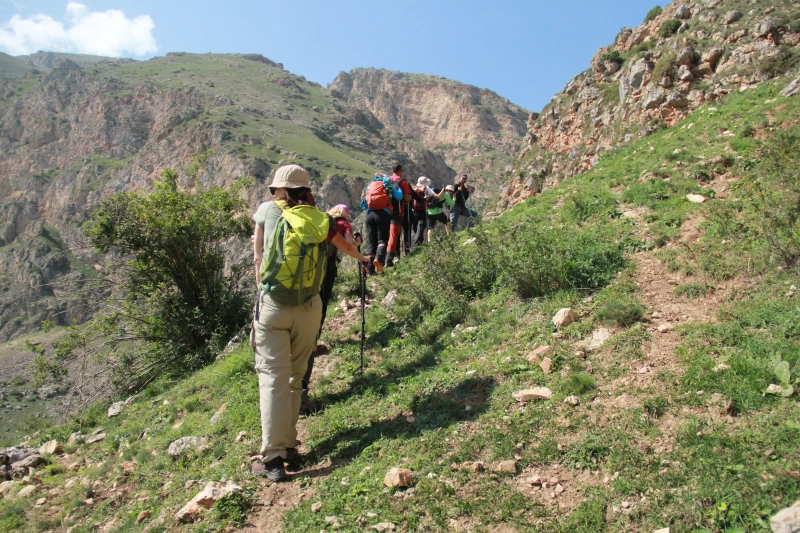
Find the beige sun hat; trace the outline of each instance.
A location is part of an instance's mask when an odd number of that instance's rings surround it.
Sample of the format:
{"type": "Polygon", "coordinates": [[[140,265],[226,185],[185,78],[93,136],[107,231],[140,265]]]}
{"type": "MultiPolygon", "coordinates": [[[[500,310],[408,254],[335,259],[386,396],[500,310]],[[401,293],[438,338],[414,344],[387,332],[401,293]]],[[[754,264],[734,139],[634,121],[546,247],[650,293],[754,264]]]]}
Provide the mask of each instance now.
{"type": "Polygon", "coordinates": [[[430,186],[431,182],[427,177],[423,176],[422,176],[418,178],[417,186],[418,185],[430,186]]]}
{"type": "Polygon", "coordinates": [[[310,180],[308,172],[301,166],[294,164],[285,165],[277,169],[273,180],[269,187],[272,189],[277,188],[298,188],[302,187],[311,188],[310,180]]]}

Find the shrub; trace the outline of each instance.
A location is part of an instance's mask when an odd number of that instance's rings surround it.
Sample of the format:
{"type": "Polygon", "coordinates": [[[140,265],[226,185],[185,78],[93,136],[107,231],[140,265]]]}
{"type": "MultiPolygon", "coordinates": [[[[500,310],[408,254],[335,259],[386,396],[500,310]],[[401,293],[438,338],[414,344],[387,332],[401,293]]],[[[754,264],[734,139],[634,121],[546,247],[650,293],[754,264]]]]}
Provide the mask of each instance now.
{"type": "Polygon", "coordinates": [[[663,13],[663,8],[660,6],[656,6],[649,11],[648,12],[644,20],[644,23],[647,23],[651,21],[657,17],[662,13],[663,13]]]}
{"type": "Polygon", "coordinates": [[[713,291],[713,288],[707,285],[698,283],[689,283],[689,284],[678,286],[674,291],[675,296],[686,296],[689,298],[699,298],[708,294],[713,291]]]}
{"type": "Polygon", "coordinates": [[[667,408],[669,405],[669,401],[665,398],[661,396],[656,396],[658,397],[649,398],[644,401],[643,406],[645,410],[649,415],[657,418],[661,417],[665,413],[667,408]]]}
{"type": "Polygon", "coordinates": [[[620,64],[620,65],[624,63],[624,59],[618,50],[613,50],[603,54],[600,58],[600,62],[614,62],[620,64]]]}
{"type": "Polygon", "coordinates": [[[744,187],[747,197],[757,215],[757,219],[770,249],[777,254],[786,266],[795,266],[800,264],[800,127],[795,127],[777,132],[770,139],[759,144],[757,162],[747,175],[744,187]]]}
{"type": "Polygon", "coordinates": [[[671,75],[674,63],[677,57],[673,51],[662,55],[656,63],[653,69],[652,76],[652,82],[659,85],[665,76],[671,75]]]}
{"type": "Polygon", "coordinates": [[[564,392],[567,394],[574,394],[578,395],[587,393],[595,388],[595,383],[594,379],[591,375],[584,373],[577,373],[571,375],[564,388],[564,392]]]}
{"type": "Polygon", "coordinates": [[[758,66],[759,71],[771,78],[779,77],[793,70],[800,62],[800,54],[785,46],[781,46],[777,54],[769,56],[763,57],[758,66]]]}
{"type": "Polygon", "coordinates": [[[621,326],[627,327],[639,321],[644,317],[645,309],[642,305],[637,302],[628,300],[618,299],[609,302],[602,307],[597,313],[598,318],[602,321],[608,323],[612,323],[621,326]]]}
{"type": "Polygon", "coordinates": [[[229,191],[214,188],[195,194],[177,190],[177,172],[165,169],[152,194],[121,192],[107,199],[93,215],[87,234],[98,251],[117,259],[107,282],[111,293],[108,305],[98,302],[99,312],[87,325],[71,327],[66,336],[55,344],[56,357],[63,365],[80,357],[105,357],[115,386],[129,388],[162,374],[176,375],[195,370],[211,362],[222,347],[249,319],[249,284],[241,282],[251,266],[247,260],[236,263],[226,259],[222,244],[236,238],[246,239],[253,230],[237,190],[229,191]]]}
{"type": "Polygon", "coordinates": [[[663,38],[667,38],[675,34],[676,34],[682,23],[681,21],[675,19],[671,19],[666,21],[659,27],[658,34],[663,38]]]}

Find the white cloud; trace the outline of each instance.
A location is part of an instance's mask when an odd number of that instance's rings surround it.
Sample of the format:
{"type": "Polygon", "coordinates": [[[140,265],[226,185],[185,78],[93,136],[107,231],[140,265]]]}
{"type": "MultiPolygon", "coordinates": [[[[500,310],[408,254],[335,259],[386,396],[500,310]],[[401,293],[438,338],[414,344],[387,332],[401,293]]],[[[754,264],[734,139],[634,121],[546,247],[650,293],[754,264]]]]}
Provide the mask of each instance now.
{"type": "Polygon", "coordinates": [[[155,26],[150,16],[143,15],[130,19],[120,10],[109,10],[102,12],[91,12],[86,5],[70,1],[66,8],[66,25],[45,14],[36,14],[27,19],[15,14],[9,22],[0,25],[0,48],[12,55],[28,54],[41,50],[119,57],[124,55],[141,56],[157,52],[158,46],[153,33],[155,26]]]}

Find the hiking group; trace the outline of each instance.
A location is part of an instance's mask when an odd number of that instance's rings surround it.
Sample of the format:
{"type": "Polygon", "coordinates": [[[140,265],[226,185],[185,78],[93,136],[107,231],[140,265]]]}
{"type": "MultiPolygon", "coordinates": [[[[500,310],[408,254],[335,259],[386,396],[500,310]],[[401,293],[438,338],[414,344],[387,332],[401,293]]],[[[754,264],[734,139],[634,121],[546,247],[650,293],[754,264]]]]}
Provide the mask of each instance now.
{"type": "Polygon", "coordinates": [[[433,190],[429,178],[420,177],[413,188],[404,177],[402,166],[395,163],[391,177],[376,176],[368,186],[361,204],[366,213],[366,256],[360,253],[361,237],[351,228],[349,208],[345,205],[334,206],[326,213],[317,209],[308,174],[300,165],[285,165],[278,169],[270,186],[272,201],[262,203],[254,215],[254,264],[258,289],[250,338],[258,380],[262,432],[261,459],[252,464],[252,473],[276,481],[287,480],[286,469],[298,469],[300,461],[296,427],[301,411],[314,411],[307,393],[315,356],[320,354],[317,344],[336,277],[339,250],[359,261],[362,293],[362,351],[363,347],[363,276],[378,273],[398,260],[402,239],[404,252],[409,253],[412,242],[417,245],[430,240],[437,223],[441,223],[449,234],[452,229],[443,208],[450,208],[453,227],[457,227],[459,218],[476,216],[466,205],[470,192],[466,174],[462,174],[456,184],[433,190]]]}

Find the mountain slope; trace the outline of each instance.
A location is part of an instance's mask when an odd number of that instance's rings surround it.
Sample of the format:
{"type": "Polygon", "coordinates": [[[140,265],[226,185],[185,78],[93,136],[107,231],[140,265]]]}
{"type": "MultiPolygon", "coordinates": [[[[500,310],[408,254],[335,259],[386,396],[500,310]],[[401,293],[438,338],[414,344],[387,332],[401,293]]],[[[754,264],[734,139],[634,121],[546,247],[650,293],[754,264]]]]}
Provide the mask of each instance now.
{"type": "Polygon", "coordinates": [[[596,165],[605,154],[612,153],[621,146],[683,120],[696,109],[736,91],[751,89],[766,80],[795,72],[800,62],[800,2],[787,0],[768,2],[749,2],[742,0],[707,0],[697,3],[674,2],[640,26],[622,29],[612,45],[599,50],[592,60],[590,68],[574,77],[539,114],[529,117],[527,138],[518,155],[513,173],[497,208],[505,209],[596,165]]]}
{"type": "Polygon", "coordinates": [[[701,108],[690,120],[631,143],[590,170],[527,201],[469,233],[420,248],[391,275],[369,282],[375,300],[367,311],[366,371],[359,376],[359,308],[338,303],[357,294],[357,273],[343,267],[325,335],[332,354],[318,360],[312,392],[322,411],[299,422],[306,464],[293,483],[272,485],[251,479],[246,469],[260,439],[256,381],[250,348],[243,345],[217,363],[179,383],[154,383],[113,419],[99,405],[70,424],[45,431],[29,441],[35,447],[54,437],[63,443],[72,432],[106,435],[91,445],[77,440],[35,472],[42,483],[16,481],[0,510],[0,531],[88,530],[275,531],[499,531],[505,533],[599,531],[769,531],[769,517],[800,499],[800,429],[797,397],[763,393],[778,380],[776,354],[794,371],[800,362],[800,310],[796,304],[797,269],[779,268],[750,188],[763,146],[788,133],[798,138],[799,98],[779,96],[786,83],[772,81],[701,108]],[[216,505],[189,527],[172,517],[208,481],[235,482],[244,488],[244,496],[216,505]],[[173,440],[191,436],[206,438],[205,446],[174,459],[166,453],[173,440]],[[393,466],[412,470],[412,488],[384,488],[384,474],[393,466]],[[737,122],[767,117],[753,134],[719,135],[737,122]],[[553,398],[518,402],[513,393],[536,386],[549,388],[553,398]],[[576,311],[576,322],[557,328],[550,320],[564,306],[576,311]],[[402,288],[392,304],[378,304],[389,289],[402,288]],[[15,496],[24,486],[35,487],[33,496],[15,496]],[[704,195],[704,203],[689,201],[688,194],[704,195]]]}
{"type": "MultiPolygon", "coordinates": [[[[388,172],[393,161],[401,161],[412,178],[424,174],[446,178],[453,173],[444,157],[407,132],[387,127],[369,111],[352,105],[323,88],[284,70],[281,65],[259,55],[195,55],[178,52],[144,62],[108,61],[64,54],[38,53],[26,58],[44,70],[0,83],[0,255],[0,262],[9,267],[0,274],[0,283],[14,288],[0,295],[0,340],[37,329],[46,317],[62,324],[84,319],[79,296],[74,305],[52,299],[54,288],[67,283],[89,289],[78,271],[55,268],[46,249],[34,257],[21,256],[47,225],[58,231],[67,250],[89,271],[102,267],[102,258],[96,256],[82,237],[80,227],[102,199],[119,190],[148,189],[166,165],[177,168],[181,174],[180,186],[188,188],[228,185],[248,174],[256,180],[246,195],[252,209],[267,195],[267,184],[274,168],[292,161],[309,169],[321,207],[344,203],[357,210],[363,184],[376,172],[388,172]]],[[[464,86],[443,79],[429,82],[414,92],[419,103],[429,94],[439,98],[464,86]]],[[[499,134],[489,129],[462,131],[473,143],[490,145],[498,134],[509,144],[512,133],[499,134]]],[[[491,123],[494,109],[480,111],[491,123]]],[[[522,137],[518,127],[515,142],[522,137]]]]}

